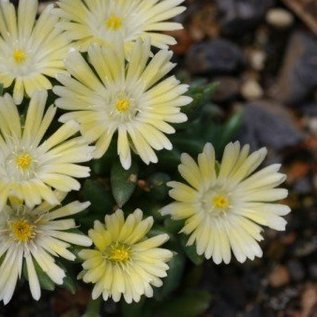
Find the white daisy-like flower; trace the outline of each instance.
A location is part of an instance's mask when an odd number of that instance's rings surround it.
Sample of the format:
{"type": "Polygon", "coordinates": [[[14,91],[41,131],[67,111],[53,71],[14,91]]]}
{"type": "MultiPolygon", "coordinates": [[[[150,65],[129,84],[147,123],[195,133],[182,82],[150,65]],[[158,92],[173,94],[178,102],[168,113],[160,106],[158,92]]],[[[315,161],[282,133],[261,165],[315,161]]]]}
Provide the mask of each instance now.
{"type": "Polygon", "coordinates": [[[146,164],[158,162],[154,150],[171,149],[173,145],[164,134],[170,134],[176,131],[169,123],[179,123],[187,120],[187,116],[179,111],[181,107],[191,102],[191,98],[183,95],[187,90],[189,86],[181,84],[174,76],[161,80],[174,66],[170,61],[172,53],[166,50],[161,50],[150,61],[150,43],[139,40],[134,47],[130,61],[126,63],[124,53],[119,44],[115,48],[95,46],[90,47],[88,54],[90,66],[79,53],[75,51],[69,54],[65,62],[66,68],[73,77],[62,75],[58,76],[58,80],[65,86],[54,86],[54,92],[62,98],[57,99],[56,104],[60,108],[72,111],[63,115],[59,120],[63,122],[74,120],[80,123],[82,135],[90,142],[96,142],[95,158],[100,158],[107,150],[114,133],[118,131],[118,152],[122,166],[127,170],[131,164],[131,147],[137,153],[146,164]]]}
{"type": "Polygon", "coordinates": [[[79,190],[80,184],[75,178],[89,177],[90,172],[89,167],[79,165],[79,163],[90,161],[94,147],[89,146],[83,138],[75,136],[79,130],[79,126],[75,121],[70,121],[62,126],[54,133],[43,141],[42,140],[53,120],[56,112],[56,106],[51,106],[44,113],[47,96],[47,91],[42,91],[34,94],[30,102],[25,119],[23,123],[12,97],[8,94],[0,98],[0,213],[7,200],[7,196],[16,196],[24,201],[29,208],[41,203],[42,198],[53,205],[59,203],[52,189],[68,192],[72,190],[79,190]]]}
{"type": "Polygon", "coordinates": [[[168,234],[163,234],[157,235],[150,238],[145,237],[153,225],[153,217],[144,218],[141,209],[137,209],[125,219],[122,210],[117,210],[113,215],[106,215],[104,224],[98,221],[95,222],[94,229],[89,230],[89,235],[94,244],[95,249],[85,249],[79,252],[79,256],[85,260],[83,264],[84,269],[80,275],[86,283],[95,283],[91,297],[96,300],[101,294],[105,301],[111,296],[116,303],[123,296],[127,303],[134,301],[138,302],[143,294],[147,297],[153,297],[153,290],[152,286],[158,287],[162,286],[162,278],[166,276],[166,272],[169,268],[167,263],[173,255],[171,251],[160,247],[164,243],[168,240],[168,234]]]}
{"type": "Polygon", "coordinates": [[[0,81],[5,87],[9,87],[14,81],[13,96],[16,104],[21,104],[25,91],[28,96],[32,96],[36,90],[51,89],[52,85],[46,77],[55,77],[57,73],[64,71],[64,66],[63,61],[69,49],[69,42],[64,35],[62,31],[54,28],[59,18],[52,14],[53,5],[48,5],[37,21],[36,17],[38,5],[38,0],[20,0],[17,13],[12,3],[6,0],[0,0],[0,81]]]}
{"type": "Polygon", "coordinates": [[[126,52],[129,52],[135,40],[141,37],[150,36],[152,45],[157,47],[166,49],[168,45],[176,44],[175,39],[171,36],[158,32],[175,30],[183,28],[180,23],[166,21],[184,12],[185,7],[178,5],[185,1],[183,0],[86,0],[62,0],[58,2],[60,8],[55,11],[63,19],[59,23],[59,28],[66,30],[66,35],[72,40],[76,41],[78,48],[82,51],[87,51],[90,44],[95,43],[108,45],[118,38],[124,39],[126,52]]]}
{"type": "Polygon", "coordinates": [[[203,151],[198,157],[198,165],[188,154],[182,154],[179,172],[189,185],[173,181],[167,184],[173,188],[169,194],[175,201],[160,210],[164,216],[168,214],[175,220],[185,219],[185,225],[181,231],[189,236],[188,245],[192,245],[195,241],[198,255],[204,254],[207,259],[212,257],[214,262],[218,264],[222,262],[229,263],[231,259],[231,250],[238,261],[243,262],[248,258],[252,260],[257,256],[262,257],[262,251],[257,241],[263,240],[261,233],[262,229],[260,225],[264,225],[276,230],[285,230],[286,221],[281,217],[291,212],[289,207],[275,202],[286,197],[288,193],[286,189],[277,188],[286,178],[284,174],[278,173],[281,164],[273,164],[255,172],[266,156],[267,150],[263,148],[249,155],[249,146],[245,145],[241,149],[239,142],[227,144],[222,159],[218,169],[213,146],[208,142],[203,151]]]}
{"type": "MultiPolygon", "coordinates": [[[[91,245],[91,240],[86,236],[68,231],[77,227],[73,219],[60,219],[77,213],[87,208],[91,204],[88,202],[82,203],[75,201],[64,206],[57,207],[50,205],[45,202],[33,209],[27,207],[14,198],[11,204],[4,207],[0,214],[0,255],[1,259],[0,270],[0,300],[7,304],[10,300],[14,292],[17,281],[21,276],[23,264],[25,262],[32,297],[37,301],[41,295],[41,290],[39,280],[34,263],[34,259],[37,264],[54,283],[61,285],[65,276],[64,270],[55,263],[54,257],[61,257],[71,261],[75,260],[75,256],[67,249],[73,244],[86,247],[91,245]]],[[[56,193],[61,201],[65,195],[61,193],[56,193]]]]}

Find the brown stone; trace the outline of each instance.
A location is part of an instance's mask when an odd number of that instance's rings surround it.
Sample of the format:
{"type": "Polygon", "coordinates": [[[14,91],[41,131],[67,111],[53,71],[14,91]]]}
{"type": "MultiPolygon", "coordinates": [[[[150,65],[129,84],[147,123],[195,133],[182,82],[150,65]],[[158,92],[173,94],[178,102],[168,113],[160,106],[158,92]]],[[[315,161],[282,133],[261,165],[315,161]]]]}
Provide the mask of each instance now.
{"type": "Polygon", "coordinates": [[[290,279],[289,271],[288,271],[287,267],[282,265],[277,265],[272,271],[269,276],[269,282],[270,286],[276,288],[287,285],[289,283],[290,279]]]}
{"type": "Polygon", "coordinates": [[[317,1],[315,0],[282,0],[287,6],[295,12],[312,31],[317,35],[317,1]]]}
{"type": "Polygon", "coordinates": [[[232,99],[239,94],[240,86],[239,80],[233,77],[229,76],[220,76],[222,77],[218,77],[214,78],[214,83],[215,81],[218,85],[216,90],[212,97],[212,100],[218,103],[224,102],[232,99]]]}

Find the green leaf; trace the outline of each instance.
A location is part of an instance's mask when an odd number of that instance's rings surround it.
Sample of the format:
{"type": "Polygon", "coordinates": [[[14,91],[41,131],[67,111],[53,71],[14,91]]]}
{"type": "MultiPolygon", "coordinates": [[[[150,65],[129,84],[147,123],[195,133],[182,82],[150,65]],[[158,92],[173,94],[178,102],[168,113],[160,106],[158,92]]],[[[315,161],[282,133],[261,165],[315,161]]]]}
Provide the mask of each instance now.
{"type": "Polygon", "coordinates": [[[235,113],[225,124],[223,127],[223,132],[221,138],[222,143],[221,144],[221,148],[217,149],[221,152],[223,152],[224,147],[231,141],[234,139],[239,130],[241,126],[243,116],[244,112],[242,111],[238,111],[240,112],[235,113]]]}
{"type": "Polygon", "coordinates": [[[78,255],[80,251],[84,249],[84,247],[76,245],[72,245],[67,249],[76,256],[75,260],[71,263],[75,263],[80,264],[84,261],[78,256],[80,255],[78,255]]]}
{"type": "Polygon", "coordinates": [[[190,260],[196,265],[200,265],[203,263],[204,259],[204,257],[198,255],[197,253],[195,244],[194,244],[190,246],[186,246],[187,241],[188,239],[185,235],[181,235],[180,241],[182,246],[182,248],[185,253],[190,260]]]}
{"type": "Polygon", "coordinates": [[[179,135],[171,137],[172,144],[178,146],[176,147],[182,151],[180,152],[184,152],[190,154],[188,155],[196,156],[200,153],[201,153],[205,144],[204,140],[198,139],[193,139],[179,135]]]}
{"type": "Polygon", "coordinates": [[[132,164],[129,170],[125,170],[121,165],[120,161],[116,161],[113,165],[111,169],[111,183],[112,193],[115,200],[120,208],[129,200],[133,193],[136,187],[138,175],[138,167],[136,163],[132,163],[132,164]]]}
{"type": "Polygon", "coordinates": [[[110,210],[111,210],[114,202],[113,201],[110,191],[106,191],[105,185],[101,183],[101,182],[97,180],[93,180],[89,179],[90,180],[86,180],[83,186],[83,192],[85,200],[89,200],[91,203],[90,209],[97,213],[105,214],[110,210]]]}
{"type": "Polygon", "coordinates": [[[168,264],[169,265],[169,269],[167,272],[167,276],[163,281],[163,286],[157,289],[155,289],[154,296],[157,300],[161,300],[165,298],[173,291],[177,288],[179,287],[182,277],[185,265],[185,259],[183,255],[179,253],[175,254],[168,264]]]}
{"type": "Polygon", "coordinates": [[[175,147],[173,142],[172,142],[174,147],[173,148],[172,150],[163,150],[158,153],[158,165],[163,168],[164,168],[164,171],[168,171],[175,172],[175,170],[180,162],[180,158],[181,152],[177,149],[175,147]]]}
{"type": "Polygon", "coordinates": [[[71,262],[64,262],[64,260],[62,259],[58,259],[57,261],[56,259],[56,264],[62,269],[65,271],[65,276],[63,280],[63,284],[60,286],[68,290],[70,293],[75,294],[75,293],[77,289],[77,282],[76,278],[73,273],[73,267],[71,262]]]}
{"type": "Polygon", "coordinates": [[[214,93],[218,87],[219,85],[217,82],[213,83],[208,83],[206,84],[205,80],[201,81],[202,80],[191,83],[188,93],[188,95],[192,97],[193,99],[192,103],[186,107],[184,107],[184,111],[189,117],[190,121],[194,118],[195,118],[198,113],[199,115],[199,109],[204,105],[211,102],[211,98],[214,93]]]}
{"type": "Polygon", "coordinates": [[[173,233],[175,234],[179,233],[179,232],[184,226],[184,220],[173,220],[169,217],[167,217],[164,221],[164,226],[167,232],[173,233]]]}
{"type": "Polygon", "coordinates": [[[100,175],[109,175],[112,163],[113,162],[118,159],[117,148],[117,143],[115,139],[113,139],[110,144],[109,147],[106,152],[100,159],[94,160],[93,159],[92,165],[92,169],[95,174],[100,175]]]}
{"type": "Polygon", "coordinates": [[[69,291],[70,291],[71,294],[75,294],[77,289],[77,283],[74,277],[69,275],[70,274],[66,274],[65,278],[64,278],[62,287],[63,287],[69,291]]]}
{"type": "MultiPolygon", "coordinates": [[[[55,284],[49,277],[41,268],[36,261],[33,261],[36,273],[38,277],[41,289],[49,290],[50,291],[54,291],[55,289],[55,284]]],[[[23,275],[25,278],[25,279],[29,281],[26,264],[26,261],[24,261],[23,266],[23,275]]]]}
{"type": "Polygon", "coordinates": [[[211,295],[207,292],[203,291],[188,291],[183,294],[176,297],[177,298],[164,302],[164,305],[160,305],[157,309],[155,316],[173,317],[177,316],[186,317],[196,317],[200,315],[205,312],[208,308],[210,304],[211,299],[211,295]]]}
{"type": "Polygon", "coordinates": [[[3,96],[3,93],[4,87],[2,83],[0,83],[0,96],[3,96]]]}
{"type": "Polygon", "coordinates": [[[186,272],[186,275],[183,281],[183,283],[184,287],[192,289],[198,289],[201,287],[201,283],[204,277],[204,265],[200,265],[196,266],[194,265],[189,268],[188,272],[186,272]]]}
{"type": "Polygon", "coordinates": [[[167,182],[171,180],[170,176],[167,174],[158,172],[152,175],[148,178],[148,181],[150,189],[149,195],[154,199],[160,201],[161,201],[167,197],[169,189],[166,184],[167,182]]]}
{"type": "Polygon", "coordinates": [[[160,210],[162,206],[157,200],[147,199],[145,201],[145,199],[141,201],[139,200],[137,201],[134,209],[139,208],[143,211],[144,215],[144,217],[149,216],[153,216],[155,221],[155,222],[160,223],[164,218],[165,217],[161,215],[160,210]]]}

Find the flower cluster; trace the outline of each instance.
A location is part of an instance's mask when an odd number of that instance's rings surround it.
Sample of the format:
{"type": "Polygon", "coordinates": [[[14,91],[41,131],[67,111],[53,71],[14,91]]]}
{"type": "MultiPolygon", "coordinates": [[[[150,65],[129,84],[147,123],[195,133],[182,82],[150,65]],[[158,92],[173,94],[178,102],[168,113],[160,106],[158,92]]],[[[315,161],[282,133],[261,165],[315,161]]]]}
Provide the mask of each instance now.
{"type": "MultiPolygon", "coordinates": [[[[81,190],[81,180],[90,176],[89,161],[106,156],[111,143],[116,143],[118,161],[124,171],[130,169],[135,155],[145,164],[158,163],[157,151],[173,149],[169,136],[176,132],[174,124],[186,122],[189,118],[180,110],[193,101],[186,93],[189,87],[169,74],[175,65],[171,62],[172,54],[168,46],[176,43],[173,37],[162,32],[180,29],[181,25],[170,20],[184,11],[183,0],[60,0],[55,5],[48,5],[37,18],[38,0],[20,0],[17,10],[8,0],[0,0],[0,82],[6,91],[0,100],[0,298],[6,305],[12,297],[18,280],[23,277],[28,280],[32,297],[37,300],[41,297],[41,275],[46,276],[52,283],[63,285],[66,274],[62,260],[74,261],[76,257],[72,251],[72,246],[86,247],[78,253],[83,269],[78,278],[93,285],[92,298],[112,299],[118,302],[122,297],[128,303],[139,301],[142,295],[153,297],[153,287],[160,287],[168,271],[173,252],[161,246],[170,238],[166,233],[155,234],[151,229],[155,220],[151,216],[143,218],[143,212],[139,209],[129,213],[118,209],[110,215],[105,215],[105,223],[96,220],[87,235],[81,232],[72,217],[89,207],[90,202],[63,202],[68,193],[81,190]],[[87,249],[92,243],[94,249],[87,249]]],[[[260,225],[265,225],[277,230],[284,230],[286,222],[282,217],[291,210],[286,206],[275,202],[287,196],[287,190],[277,188],[286,178],[278,172],[280,165],[272,165],[255,172],[264,159],[267,150],[262,149],[250,154],[248,146],[240,147],[240,143],[231,143],[226,147],[220,165],[216,161],[213,146],[208,143],[196,162],[187,154],[182,154],[179,172],[189,185],[170,181],[170,197],[177,200],[160,209],[163,216],[170,215],[173,219],[186,221],[181,231],[189,236],[188,245],[196,243],[197,254],[213,259],[215,263],[230,263],[232,251],[239,262],[263,255],[258,243],[262,238],[260,225]]]]}

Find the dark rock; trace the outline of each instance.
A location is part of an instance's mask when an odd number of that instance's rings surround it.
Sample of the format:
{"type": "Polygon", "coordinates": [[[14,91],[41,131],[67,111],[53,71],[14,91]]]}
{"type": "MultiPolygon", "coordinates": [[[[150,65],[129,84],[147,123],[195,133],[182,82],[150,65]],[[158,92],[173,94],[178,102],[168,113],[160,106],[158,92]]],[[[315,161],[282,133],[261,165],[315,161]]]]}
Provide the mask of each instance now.
{"type": "Polygon", "coordinates": [[[303,280],[305,277],[305,273],[304,268],[301,262],[296,259],[293,259],[288,261],[287,265],[291,279],[295,281],[295,282],[299,282],[303,280]]]}
{"type": "Polygon", "coordinates": [[[317,102],[306,102],[308,103],[303,103],[299,105],[299,109],[304,115],[308,116],[312,116],[316,117],[317,115],[317,102]]]}
{"type": "Polygon", "coordinates": [[[293,185],[293,192],[297,193],[298,194],[307,194],[311,192],[312,190],[312,185],[311,180],[307,177],[304,178],[299,180],[293,185]]]}
{"type": "Polygon", "coordinates": [[[305,257],[314,253],[317,249],[317,236],[313,236],[308,241],[306,240],[297,242],[294,247],[294,255],[300,257],[305,257]]]}
{"type": "Polygon", "coordinates": [[[221,291],[222,294],[224,298],[225,298],[230,302],[233,307],[237,307],[238,309],[242,309],[247,304],[248,300],[247,296],[246,291],[242,286],[241,288],[241,280],[232,275],[230,276],[225,276],[223,280],[223,287],[221,291]]]}
{"type": "Polygon", "coordinates": [[[218,3],[219,10],[222,15],[221,24],[223,32],[230,35],[243,34],[247,30],[254,28],[263,18],[268,10],[272,5],[273,0],[216,0],[217,5],[218,3]]]}
{"type": "Polygon", "coordinates": [[[248,273],[244,275],[243,280],[243,287],[245,288],[249,295],[248,297],[250,297],[250,295],[255,296],[261,291],[262,285],[262,281],[259,272],[256,271],[258,270],[252,271],[251,270],[246,272],[248,273]]]}
{"type": "Polygon", "coordinates": [[[271,90],[271,96],[281,102],[286,103],[291,105],[300,103],[302,101],[317,88],[317,39],[309,33],[297,32],[291,36],[283,66],[278,76],[277,84],[274,84],[271,90]]]}
{"type": "Polygon", "coordinates": [[[263,315],[263,313],[259,305],[254,305],[256,306],[253,306],[247,309],[247,310],[244,314],[243,316],[246,317],[262,317],[263,315]]]}
{"type": "Polygon", "coordinates": [[[242,52],[239,47],[232,43],[226,40],[220,39],[194,44],[189,50],[186,56],[186,63],[189,71],[193,74],[229,74],[234,73],[239,70],[244,64],[244,57],[242,52]]]}
{"type": "Polygon", "coordinates": [[[268,146],[276,150],[279,150],[288,146],[292,146],[298,144],[303,139],[303,135],[292,121],[290,114],[280,105],[270,101],[259,101],[247,104],[246,103],[244,116],[239,138],[243,144],[250,144],[252,151],[263,146],[268,146]]]}
{"type": "Polygon", "coordinates": [[[313,263],[309,266],[308,270],[309,274],[312,279],[317,280],[317,263],[313,263]]]}
{"type": "MultiPolygon", "coordinates": [[[[273,296],[269,298],[268,306],[274,310],[276,311],[280,311],[285,310],[288,304],[290,303],[294,303],[298,297],[299,296],[299,292],[298,288],[290,287],[286,287],[280,292],[275,295],[277,296],[273,296]]],[[[274,314],[273,316],[279,316],[275,314],[274,314]]],[[[283,315],[286,316],[290,316],[288,315],[283,315]]]]}
{"type": "Polygon", "coordinates": [[[239,80],[233,77],[227,76],[223,76],[219,77],[215,77],[213,82],[219,83],[215,92],[212,96],[212,100],[218,103],[219,103],[231,100],[238,95],[239,95],[240,89],[240,85],[239,80]]]}
{"type": "Polygon", "coordinates": [[[213,317],[225,317],[223,316],[230,317],[234,317],[238,315],[236,315],[236,311],[233,307],[230,302],[225,302],[220,299],[217,299],[215,302],[214,306],[211,310],[212,314],[213,317]]]}

